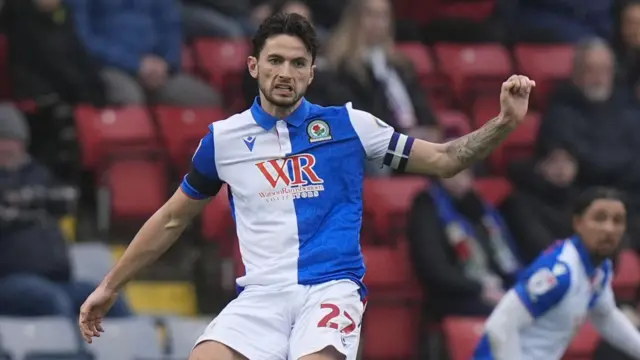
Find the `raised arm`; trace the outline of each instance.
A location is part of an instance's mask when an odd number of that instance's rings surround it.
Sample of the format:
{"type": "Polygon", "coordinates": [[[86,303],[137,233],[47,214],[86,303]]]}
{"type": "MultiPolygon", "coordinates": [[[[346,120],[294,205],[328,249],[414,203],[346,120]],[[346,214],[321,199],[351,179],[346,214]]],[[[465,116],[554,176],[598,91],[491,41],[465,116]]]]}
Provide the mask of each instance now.
{"type": "MultiPolygon", "coordinates": [[[[406,166],[403,170],[407,172],[435,175],[443,177],[450,177],[474,163],[487,157],[525,118],[528,108],[528,102],[531,89],[535,86],[535,82],[524,76],[514,75],[502,84],[500,98],[501,112],[479,129],[452,141],[442,144],[432,143],[418,139],[412,140],[412,145],[408,153],[406,166]]],[[[394,151],[396,156],[402,155],[395,149],[389,149],[394,151]]]]}

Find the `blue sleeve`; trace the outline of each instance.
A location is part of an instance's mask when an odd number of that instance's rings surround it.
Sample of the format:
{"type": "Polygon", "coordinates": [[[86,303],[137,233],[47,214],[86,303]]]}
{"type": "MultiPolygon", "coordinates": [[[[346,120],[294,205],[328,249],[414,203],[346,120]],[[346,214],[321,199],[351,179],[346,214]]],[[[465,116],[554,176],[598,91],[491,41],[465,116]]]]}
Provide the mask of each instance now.
{"type": "Polygon", "coordinates": [[[513,288],[534,319],[543,315],[561,301],[567,293],[571,284],[571,279],[570,268],[566,263],[556,260],[555,257],[542,257],[531,265],[525,272],[513,288]]]}
{"type": "Polygon", "coordinates": [[[198,147],[192,159],[192,164],[190,172],[184,178],[180,187],[183,192],[189,197],[198,200],[205,199],[216,195],[219,191],[223,184],[222,180],[219,178],[215,158],[215,153],[213,128],[210,124],[210,131],[202,138],[198,147]]]}
{"type": "Polygon", "coordinates": [[[182,39],[180,12],[174,0],[153,0],[154,6],[153,8],[155,24],[155,28],[158,34],[159,41],[154,50],[155,55],[163,58],[168,64],[171,71],[176,71],[180,70],[182,39]]]}
{"type": "Polygon", "coordinates": [[[133,52],[129,52],[118,44],[106,41],[98,35],[93,32],[92,25],[95,21],[92,17],[91,3],[95,0],[75,0],[69,3],[72,4],[76,26],[76,30],[84,45],[99,61],[106,65],[113,66],[131,73],[137,73],[139,69],[141,59],[133,52]]]}

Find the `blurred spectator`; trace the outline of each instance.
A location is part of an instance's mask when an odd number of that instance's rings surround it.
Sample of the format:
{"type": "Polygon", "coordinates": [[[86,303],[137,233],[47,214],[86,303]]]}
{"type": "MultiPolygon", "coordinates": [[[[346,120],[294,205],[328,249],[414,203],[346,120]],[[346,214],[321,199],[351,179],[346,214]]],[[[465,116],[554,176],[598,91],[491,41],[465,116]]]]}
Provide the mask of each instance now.
{"type": "MultiPolygon", "coordinates": [[[[317,66],[313,83],[309,87],[305,96],[308,100],[319,105],[328,106],[342,105],[349,100],[347,90],[334,77],[332,73],[328,73],[322,66],[322,60],[319,56],[316,61],[317,66]]],[[[257,9],[253,12],[255,17],[253,20],[258,25],[267,17],[274,13],[282,12],[289,13],[296,13],[302,15],[313,22],[313,15],[308,6],[304,2],[296,0],[272,0],[258,6],[265,9],[257,9]]],[[[255,97],[259,95],[256,81],[251,76],[247,70],[243,77],[242,90],[245,103],[247,106],[253,103],[255,97]]],[[[322,38],[323,30],[316,28],[319,37],[322,38]]]]}
{"type": "Polygon", "coordinates": [[[587,38],[600,37],[611,41],[613,33],[613,22],[612,13],[614,0],[519,0],[518,9],[513,17],[510,25],[516,41],[525,42],[561,42],[574,43],[587,38]]]}
{"type": "Polygon", "coordinates": [[[541,156],[540,160],[525,161],[512,164],[509,169],[509,175],[521,196],[523,203],[544,225],[554,239],[567,238],[573,234],[571,214],[571,206],[578,191],[575,186],[575,181],[578,170],[577,164],[572,156],[563,149],[555,149],[550,152],[541,156]]]}
{"type": "Polygon", "coordinates": [[[198,37],[213,37],[238,39],[243,38],[251,34],[254,29],[250,22],[250,2],[247,0],[182,0],[182,20],[185,38],[190,39],[198,37]]]}
{"type": "Polygon", "coordinates": [[[640,6],[640,1],[636,0],[630,0],[622,8],[620,14],[620,22],[619,33],[616,39],[615,46],[615,50],[620,68],[621,79],[625,85],[630,86],[635,96],[634,103],[640,103],[640,6]]]}
{"type": "MultiPolygon", "coordinates": [[[[70,262],[66,243],[58,225],[58,219],[73,210],[77,192],[72,188],[64,186],[56,186],[48,169],[30,158],[25,149],[28,139],[28,128],[25,120],[10,105],[1,105],[0,110],[0,235],[0,314],[25,316],[54,315],[75,316],[81,304],[94,288],[94,284],[76,282],[71,279],[70,262]]],[[[129,316],[128,306],[120,299],[110,314],[114,316],[129,316]]]]}
{"type": "Polygon", "coordinates": [[[85,49],[76,35],[75,28],[67,7],[61,0],[9,0],[6,5],[7,33],[10,46],[10,63],[14,94],[18,99],[33,99],[41,106],[49,106],[60,101],[71,104],[88,103],[102,107],[106,102],[103,82],[100,77],[99,67],[85,49]]]}
{"type": "Polygon", "coordinates": [[[107,97],[110,103],[121,105],[128,104],[144,104],[147,98],[153,103],[190,106],[216,105],[220,103],[219,95],[207,84],[189,75],[182,73],[180,65],[182,46],[180,11],[174,0],[148,0],[126,1],[96,0],[73,0],[74,14],[80,36],[86,46],[105,67],[103,75],[107,85],[107,97]]]}
{"type": "Polygon", "coordinates": [[[577,45],[576,50],[572,80],[557,89],[550,99],[549,107],[543,118],[538,139],[537,150],[538,154],[547,154],[556,149],[566,150],[575,160],[578,166],[576,185],[581,188],[598,185],[622,188],[629,191],[631,198],[638,193],[637,184],[640,179],[640,169],[637,156],[640,125],[627,104],[624,93],[614,82],[614,60],[610,48],[604,40],[595,39],[584,41],[577,45]]]}
{"type": "Polygon", "coordinates": [[[427,190],[415,199],[409,221],[408,235],[414,264],[418,277],[429,294],[430,303],[427,308],[438,317],[451,314],[470,316],[487,316],[505,293],[521,266],[532,260],[550,241],[550,237],[536,219],[515,195],[506,198],[497,209],[481,199],[474,189],[474,177],[472,171],[467,169],[452,178],[433,181],[427,190]]]}
{"type": "MultiPolygon", "coordinates": [[[[436,120],[426,100],[425,94],[409,61],[394,50],[393,20],[391,4],[388,0],[352,0],[347,6],[340,23],[328,41],[326,55],[329,65],[342,85],[348,89],[350,95],[345,101],[352,101],[354,108],[366,111],[385,121],[398,130],[418,138],[433,140],[437,140],[439,133],[435,130],[436,120]]],[[[382,171],[389,169],[368,168],[370,175],[383,175],[382,171]]]]}

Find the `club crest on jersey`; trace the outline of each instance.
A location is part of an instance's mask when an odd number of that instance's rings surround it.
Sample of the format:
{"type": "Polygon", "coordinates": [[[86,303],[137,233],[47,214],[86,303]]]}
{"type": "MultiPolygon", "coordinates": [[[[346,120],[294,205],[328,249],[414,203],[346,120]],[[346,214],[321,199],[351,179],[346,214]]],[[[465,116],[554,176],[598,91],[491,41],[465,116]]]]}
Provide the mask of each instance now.
{"type": "Polygon", "coordinates": [[[320,120],[313,120],[308,124],[307,129],[307,133],[309,137],[309,141],[312,143],[317,142],[331,140],[332,138],[331,131],[329,126],[326,121],[320,120]]]}
{"type": "Polygon", "coordinates": [[[315,156],[311,154],[298,154],[282,159],[275,159],[255,164],[270,186],[271,190],[259,192],[259,196],[265,200],[270,201],[318,197],[324,189],[324,180],[320,178],[314,169],[316,162],[315,156]]]}

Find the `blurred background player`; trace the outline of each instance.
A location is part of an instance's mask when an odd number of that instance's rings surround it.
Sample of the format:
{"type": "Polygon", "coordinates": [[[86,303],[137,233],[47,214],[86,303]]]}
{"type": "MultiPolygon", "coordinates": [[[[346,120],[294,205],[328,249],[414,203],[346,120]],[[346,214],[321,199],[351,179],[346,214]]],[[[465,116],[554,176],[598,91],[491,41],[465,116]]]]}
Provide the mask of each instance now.
{"type": "Polygon", "coordinates": [[[621,242],[626,229],[627,213],[620,192],[606,188],[593,188],[583,193],[575,202],[573,225],[576,234],[572,238],[560,241],[542,255],[526,269],[514,288],[506,294],[487,321],[484,335],[475,352],[474,359],[561,359],[573,337],[588,318],[608,342],[634,358],[640,359],[640,334],[621,310],[617,309],[611,285],[613,267],[611,259],[621,242]]]}

